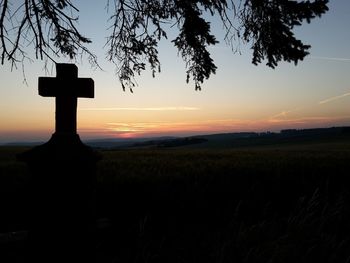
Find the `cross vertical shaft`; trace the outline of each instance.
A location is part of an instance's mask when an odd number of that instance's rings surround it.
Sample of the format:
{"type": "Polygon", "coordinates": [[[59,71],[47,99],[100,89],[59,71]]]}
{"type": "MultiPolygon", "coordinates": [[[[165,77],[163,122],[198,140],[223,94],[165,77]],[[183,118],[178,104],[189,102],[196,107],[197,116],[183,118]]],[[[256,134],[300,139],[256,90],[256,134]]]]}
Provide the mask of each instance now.
{"type": "Polygon", "coordinates": [[[57,96],[56,99],[56,105],[55,120],[56,118],[55,126],[55,130],[56,134],[76,134],[77,132],[77,125],[76,121],[77,117],[77,99],[76,97],[66,96],[57,96]]]}

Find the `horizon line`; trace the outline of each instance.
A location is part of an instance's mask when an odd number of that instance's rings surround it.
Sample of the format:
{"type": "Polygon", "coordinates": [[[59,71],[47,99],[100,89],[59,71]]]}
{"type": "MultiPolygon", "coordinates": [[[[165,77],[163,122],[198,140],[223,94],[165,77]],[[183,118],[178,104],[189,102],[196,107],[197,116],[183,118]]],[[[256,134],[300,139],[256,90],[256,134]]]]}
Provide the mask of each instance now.
{"type": "MultiPolygon", "coordinates": [[[[229,134],[250,133],[254,133],[258,134],[263,133],[280,133],[285,130],[294,130],[299,131],[306,130],[321,129],[344,128],[350,128],[350,126],[326,126],[324,127],[302,128],[286,128],[275,130],[252,131],[247,130],[227,132],[215,132],[199,134],[192,134],[194,135],[189,134],[185,135],[186,134],[172,135],[157,135],[151,136],[153,135],[138,137],[129,137],[131,138],[123,137],[112,137],[108,136],[102,137],[103,136],[98,136],[94,138],[84,138],[80,140],[84,142],[98,140],[111,140],[115,139],[120,140],[125,140],[146,139],[150,139],[168,137],[178,138],[182,138],[200,136],[204,136],[224,134],[229,134]]],[[[43,139],[42,140],[38,139],[36,140],[28,139],[23,139],[21,140],[11,140],[0,142],[0,146],[7,146],[12,144],[16,145],[25,144],[32,144],[34,145],[44,143],[47,141],[43,139]]]]}

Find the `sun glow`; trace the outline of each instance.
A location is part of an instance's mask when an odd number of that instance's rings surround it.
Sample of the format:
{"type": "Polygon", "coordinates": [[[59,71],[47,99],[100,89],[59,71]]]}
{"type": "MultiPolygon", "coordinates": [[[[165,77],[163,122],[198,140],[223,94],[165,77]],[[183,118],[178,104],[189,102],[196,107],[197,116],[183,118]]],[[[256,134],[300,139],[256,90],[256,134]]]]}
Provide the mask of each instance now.
{"type": "Polygon", "coordinates": [[[229,133],[247,131],[254,131],[258,132],[271,131],[278,131],[282,129],[294,128],[317,127],[333,126],[333,123],[350,123],[350,116],[337,116],[333,117],[327,116],[301,116],[291,115],[293,112],[284,112],[284,114],[279,114],[263,119],[248,120],[234,119],[224,119],[196,121],[176,122],[120,122],[111,122],[107,123],[100,129],[80,129],[80,133],[84,136],[88,136],[95,135],[95,137],[122,138],[158,137],[163,136],[186,136],[219,133],[229,133]]]}

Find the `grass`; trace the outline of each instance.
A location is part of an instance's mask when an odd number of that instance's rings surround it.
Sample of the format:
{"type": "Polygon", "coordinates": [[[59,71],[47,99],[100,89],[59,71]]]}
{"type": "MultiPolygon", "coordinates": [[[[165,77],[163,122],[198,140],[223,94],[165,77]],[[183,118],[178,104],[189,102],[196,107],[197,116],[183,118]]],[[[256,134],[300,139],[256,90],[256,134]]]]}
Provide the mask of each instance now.
{"type": "MultiPolygon", "coordinates": [[[[193,149],[186,147],[178,149],[146,149],[102,151],[103,159],[98,163],[97,178],[97,217],[109,218],[110,226],[98,234],[97,255],[99,262],[316,262],[350,262],[350,203],[348,174],[350,169],[350,144],[345,141],[334,141],[330,143],[319,143],[292,145],[280,145],[231,149],[193,149]]],[[[3,195],[21,196],[16,203],[19,207],[25,208],[24,190],[19,186],[29,178],[25,168],[13,159],[19,148],[0,148],[0,183],[8,185],[0,188],[3,195]]]]}
{"type": "Polygon", "coordinates": [[[103,153],[105,158],[100,164],[98,180],[100,196],[100,213],[113,220],[115,227],[114,233],[118,233],[120,238],[112,239],[116,247],[109,252],[119,260],[127,262],[224,262],[345,262],[350,259],[349,223],[349,187],[348,178],[350,150],[342,144],[294,145],[228,150],[192,149],[158,150],[109,151],[103,153]],[[126,232],[125,225],[130,225],[126,232]]]}

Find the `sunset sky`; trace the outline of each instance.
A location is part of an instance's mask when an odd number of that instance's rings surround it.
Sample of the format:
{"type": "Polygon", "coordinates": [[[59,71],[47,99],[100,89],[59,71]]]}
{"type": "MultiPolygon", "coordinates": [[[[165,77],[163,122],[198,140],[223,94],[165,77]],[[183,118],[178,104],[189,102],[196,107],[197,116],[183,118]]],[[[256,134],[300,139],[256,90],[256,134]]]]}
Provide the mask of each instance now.
{"type": "MultiPolygon", "coordinates": [[[[234,54],[223,39],[224,31],[219,23],[212,22],[213,33],[217,35],[220,43],[210,49],[218,69],[216,74],[203,84],[202,91],[195,91],[193,82],[186,84],[185,65],[170,41],[175,37],[170,32],[169,41],[162,41],[159,50],[162,72],[154,78],[147,71],[137,79],[139,86],[134,89],[134,93],[124,92],[115,75],[115,67],[105,59],[107,50],[104,46],[108,35],[109,17],[105,9],[105,1],[82,0],[74,2],[80,11],[79,29],[94,42],[89,46],[97,55],[103,71],[91,68],[87,60],[77,61],[80,77],[92,77],[95,83],[95,99],[78,99],[78,132],[82,139],[103,138],[128,138],[132,137],[171,136],[247,131],[276,131],[289,128],[299,128],[345,126],[350,124],[350,0],[331,0],[329,4],[330,11],[320,18],[295,30],[296,35],[305,43],[312,46],[310,55],[298,65],[281,63],[274,71],[263,64],[257,66],[251,64],[252,53],[249,44],[241,47],[241,54],[234,54]]],[[[55,69],[45,73],[43,61],[36,60],[25,64],[25,72],[28,85],[24,84],[22,69],[11,71],[9,65],[0,66],[0,143],[20,141],[44,141],[49,139],[54,130],[54,98],[45,98],[38,95],[38,76],[55,76],[55,69]]],[[[58,59],[59,62],[73,62],[66,59],[58,59]]]]}

